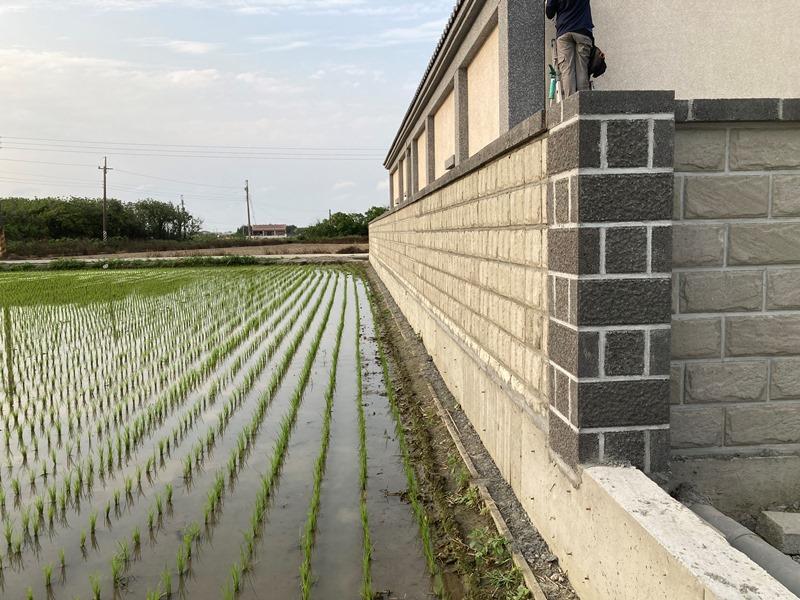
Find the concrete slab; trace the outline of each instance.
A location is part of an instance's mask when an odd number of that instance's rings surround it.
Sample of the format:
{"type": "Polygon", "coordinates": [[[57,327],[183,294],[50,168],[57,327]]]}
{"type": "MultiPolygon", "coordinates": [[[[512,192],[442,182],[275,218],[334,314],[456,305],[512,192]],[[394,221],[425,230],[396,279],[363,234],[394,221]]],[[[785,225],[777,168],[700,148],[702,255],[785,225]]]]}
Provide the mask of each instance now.
{"type": "Polygon", "coordinates": [[[757,527],[757,533],[772,545],[786,554],[793,555],[800,555],[800,513],[794,513],[774,511],[763,511],[757,527]]]}

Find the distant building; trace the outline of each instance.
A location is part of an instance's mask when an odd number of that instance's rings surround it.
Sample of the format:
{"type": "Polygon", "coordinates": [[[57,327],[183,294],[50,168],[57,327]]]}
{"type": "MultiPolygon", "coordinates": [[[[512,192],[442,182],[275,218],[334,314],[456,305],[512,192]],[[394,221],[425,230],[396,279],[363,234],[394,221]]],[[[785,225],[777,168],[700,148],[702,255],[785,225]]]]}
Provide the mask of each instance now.
{"type": "Polygon", "coordinates": [[[252,238],[288,238],[288,226],[284,224],[269,224],[267,225],[252,225],[252,238]]]}

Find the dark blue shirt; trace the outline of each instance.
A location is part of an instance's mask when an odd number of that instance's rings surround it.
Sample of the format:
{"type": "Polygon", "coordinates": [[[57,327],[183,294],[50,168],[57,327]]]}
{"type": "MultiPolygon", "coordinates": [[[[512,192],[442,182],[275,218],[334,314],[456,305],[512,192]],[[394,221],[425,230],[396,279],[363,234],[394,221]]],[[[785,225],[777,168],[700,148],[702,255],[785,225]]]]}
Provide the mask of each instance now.
{"type": "Polygon", "coordinates": [[[594,27],[592,19],[590,0],[547,0],[546,7],[546,15],[548,19],[552,19],[556,17],[557,36],[561,36],[567,33],[580,33],[591,36],[594,27]]]}

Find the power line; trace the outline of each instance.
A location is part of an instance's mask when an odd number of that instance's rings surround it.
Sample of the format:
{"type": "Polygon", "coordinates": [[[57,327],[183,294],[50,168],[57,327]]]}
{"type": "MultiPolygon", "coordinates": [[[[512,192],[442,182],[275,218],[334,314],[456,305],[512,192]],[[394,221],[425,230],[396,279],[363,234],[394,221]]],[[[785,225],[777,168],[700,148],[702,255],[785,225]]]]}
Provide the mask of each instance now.
{"type": "MultiPolygon", "coordinates": [[[[297,161],[326,161],[333,162],[364,161],[375,162],[376,158],[356,156],[294,155],[218,155],[174,154],[157,154],[108,151],[106,156],[125,157],[174,158],[207,159],[252,160],[297,161]]],[[[15,146],[3,146],[2,149],[7,150],[34,152],[64,153],[69,154],[96,155],[98,151],[88,150],[37,148],[27,148],[15,146]]]]}
{"type": "Polygon", "coordinates": [[[134,146],[147,146],[161,148],[197,148],[210,149],[217,148],[255,150],[303,150],[326,151],[382,151],[384,147],[374,146],[262,146],[207,145],[189,144],[174,144],[152,143],[96,141],[65,139],[20,137],[12,136],[0,136],[0,140],[4,139],[26,141],[67,143],[76,144],[111,145],[134,146]]]}
{"type": "Polygon", "coordinates": [[[343,151],[332,154],[317,150],[289,151],[267,150],[219,150],[214,148],[204,149],[141,148],[129,147],[110,148],[109,146],[78,146],[70,144],[44,144],[28,142],[12,142],[13,146],[2,146],[11,149],[20,149],[50,151],[61,150],[85,151],[90,150],[98,152],[132,152],[149,155],[155,153],[167,152],[171,155],[184,156],[194,156],[199,153],[227,156],[237,156],[241,155],[256,156],[291,156],[304,157],[308,156],[321,157],[342,157],[369,158],[378,156],[375,152],[367,153],[356,151],[343,151]]]}
{"type": "Polygon", "coordinates": [[[123,173],[134,176],[152,179],[164,181],[181,184],[213,188],[238,190],[240,186],[228,186],[212,184],[206,184],[179,180],[143,174],[125,170],[117,169],[118,173],[123,173]]]}

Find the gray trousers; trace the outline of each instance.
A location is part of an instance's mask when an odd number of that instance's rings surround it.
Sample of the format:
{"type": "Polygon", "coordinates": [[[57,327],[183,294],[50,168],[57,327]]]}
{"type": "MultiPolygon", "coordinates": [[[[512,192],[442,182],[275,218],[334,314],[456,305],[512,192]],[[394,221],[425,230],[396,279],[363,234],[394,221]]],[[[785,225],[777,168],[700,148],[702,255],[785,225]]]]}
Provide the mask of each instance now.
{"type": "Polygon", "coordinates": [[[557,60],[561,76],[563,96],[567,97],[579,91],[590,90],[588,67],[593,42],[590,37],[577,33],[567,33],[557,38],[557,60]]]}

